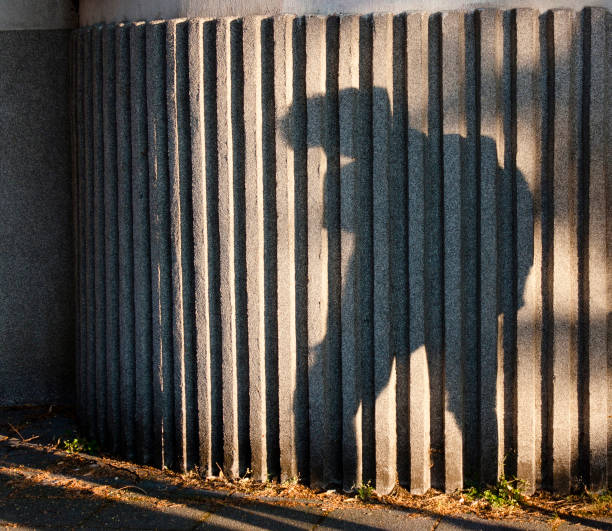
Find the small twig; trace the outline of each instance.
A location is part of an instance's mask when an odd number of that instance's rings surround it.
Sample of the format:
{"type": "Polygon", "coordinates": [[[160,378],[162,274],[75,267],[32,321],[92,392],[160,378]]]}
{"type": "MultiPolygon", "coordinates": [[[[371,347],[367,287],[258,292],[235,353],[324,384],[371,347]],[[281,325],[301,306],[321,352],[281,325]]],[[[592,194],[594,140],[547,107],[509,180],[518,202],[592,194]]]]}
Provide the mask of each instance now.
{"type": "Polygon", "coordinates": [[[140,487],[133,485],[129,485],[116,489],[116,491],[120,491],[126,489],[134,489],[138,490],[144,494],[144,495],[148,495],[146,491],[140,487]]]}
{"type": "Polygon", "coordinates": [[[8,423],[8,424],[13,431],[19,436],[22,442],[26,442],[24,438],[21,434],[17,428],[16,428],[10,423],[8,423]]]}
{"type": "Polygon", "coordinates": [[[28,438],[29,439],[24,439],[23,442],[29,442],[35,439],[39,438],[38,434],[33,436],[28,438]]]}

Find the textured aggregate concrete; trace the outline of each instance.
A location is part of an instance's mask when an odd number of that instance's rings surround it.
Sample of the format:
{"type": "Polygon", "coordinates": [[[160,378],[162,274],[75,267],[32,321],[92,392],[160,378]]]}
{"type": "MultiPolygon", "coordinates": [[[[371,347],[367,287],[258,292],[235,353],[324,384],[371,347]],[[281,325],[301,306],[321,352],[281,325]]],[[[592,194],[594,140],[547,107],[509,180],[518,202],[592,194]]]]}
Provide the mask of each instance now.
{"type": "Polygon", "coordinates": [[[582,480],[601,488],[610,482],[609,214],[609,129],[610,13],[602,9],[537,11],[488,9],[465,13],[349,16],[293,16],[176,20],[84,28],[75,33],[78,111],[75,119],[79,201],[80,409],[88,433],[146,463],[238,475],[250,469],[256,477],[302,478],[317,487],[352,486],[372,480],[379,492],[389,492],[398,481],[417,494],[433,487],[453,491],[475,481],[494,483],[501,473],[526,479],[529,490],[544,487],[566,492],[582,480]]]}
{"type": "Polygon", "coordinates": [[[66,402],[74,400],[74,278],[70,141],[70,95],[69,74],[70,32],[65,30],[48,31],[0,31],[0,171],[0,315],[0,405],[32,403],[66,402]]]}

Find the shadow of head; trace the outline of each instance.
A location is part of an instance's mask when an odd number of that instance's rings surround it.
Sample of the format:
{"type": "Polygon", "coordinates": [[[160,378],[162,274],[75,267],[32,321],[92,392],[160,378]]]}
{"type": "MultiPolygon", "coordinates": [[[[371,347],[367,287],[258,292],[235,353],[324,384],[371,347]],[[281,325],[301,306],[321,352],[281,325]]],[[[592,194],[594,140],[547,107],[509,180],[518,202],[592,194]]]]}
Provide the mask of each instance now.
{"type": "MultiPolygon", "coordinates": [[[[406,219],[390,224],[404,228],[403,234],[393,236],[411,242],[409,223],[412,183],[415,178],[423,186],[424,212],[421,229],[425,238],[414,238],[427,246],[440,246],[440,261],[444,255],[445,217],[451,203],[460,207],[462,262],[477,263],[477,271],[467,271],[468,275],[495,276],[498,285],[505,285],[504,292],[511,294],[514,311],[522,307],[525,283],[533,262],[533,197],[524,177],[511,161],[504,168],[504,161],[512,160],[505,152],[506,147],[492,138],[478,134],[475,120],[465,135],[442,133],[442,117],[438,104],[409,112],[426,125],[429,134],[411,127],[405,101],[393,106],[387,89],[376,87],[365,90],[345,89],[306,99],[305,104],[292,106],[281,121],[282,135],[295,151],[307,151],[307,158],[323,156],[327,168],[324,180],[324,215],[321,229],[355,234],[356,247],[373,244],[363,232],[370,234],[374,216],[372,195],[374,179],[388,178],[388,215],[392,218],[399,214],[406,219]],[[349,189],[353,200],[350,205],[343,202],[343,189],[349,189]],[[448,186],[453,179],[459,181],[453,186],[448,186]],[[469,252],[477,255],[470,262],[469,252]],[[352,215],[346,208],[357,209],[352,215]],[[453,195],[451,189],[461,193],[453,195]]],[[[421,251],[407,243],[408,253],[421,251]]],[[[404,267],[399,263],[390,267],[404,267]]],[[[497,308],[510,306],[502,303],[497,308]]]]}

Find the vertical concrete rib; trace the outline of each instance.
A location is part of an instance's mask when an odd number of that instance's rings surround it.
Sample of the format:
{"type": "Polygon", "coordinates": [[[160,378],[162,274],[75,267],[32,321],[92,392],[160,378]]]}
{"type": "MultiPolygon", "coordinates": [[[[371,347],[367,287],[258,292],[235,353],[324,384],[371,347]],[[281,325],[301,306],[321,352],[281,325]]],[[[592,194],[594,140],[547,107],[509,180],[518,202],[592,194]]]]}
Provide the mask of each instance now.
{"type": "Polygon", "coordinates": [[[574,346],[570,354],[570,372],[572,384],[570,388],[571,446],[571,478],[570,489],[575,483],[575,479],[587,473],[584,460],[587,446],[585,434],[587,427],[586,413],[587,389],[585,378],[588,373],[588,362],[584,351],[585,341],[586,319],[584,310],[586,301],[584,276],[586,251],[584,215],[585,198],[584,173],[584,122],[588,116],[584,99],[584,81],[585,77],[584,60],[584,42],[588,28],[583,25],[584,17],[578,13],[574,13],[572,52],[572,72],[569,80],[573,110],[570,121],[573,135],[573,145],[575,153],[573,162],[575,179],[574,198],[574,232],[570,241],[572,252],[576,254],[575,266],[576,284],[576,298],[577,310],[575,327],[574,346]]]}
{"type": "Polygon", "coordinates": [[[479,282],[478,266],[479,250],[478,244],[480,228],[477,215],[480,180],[478,171],[479,165],[479,124],[480,114],[478,88],[479,63],[479,30],[476,13],[466,13],[465,18],[465,96],[466,136],[464,144],[464,163],[462,193],[462,227],[461,232],[463,256],[462,261],[462,269],[463,299],[461,303],[463,316],[463,396],[464,426],[463,449],[464,459],[463,464],[464,484],[477,482],[479,478],[480,460],[480,440],[479,419],[480,399],[478,381],[479,360],[478,343],[479,304],[477,287],[479,282]]]}
{"type": "Polygon", "coordinates": [[[166,97],[167,117],[170,224],[170,232],[172,291],[172,352],[174,377],[173,386],[174,392],[175,444],[176,465],[182,470],[187,469],[186,380],[184,324],[183,289],[183,271],[182,226],[181,183],[182,179],[179,154],[179,139],[183,131],[179,131],[177,75],[180,67],[177,51],[177,19],[167,22],[166,33],[166,97]]]}
{"type": "Polygon", "coordinates": [[[372,100],[373,144],[373,257],[374,261],[373,284],[375,407],[376,483],[376,490],[380,493],[387,493],[395,486],[396,478],[396,361],[392,346],[391,313],[391,270],[390,169],[391,148],[390,127],[393,111],[393,101],[392,48],[393,40],[391,15],[375,15],[373,19],[373,96],[372,100]]]}
{"type": "Polygon", "coordinates": [[[587,152],[583,153],[588,169],[588,220],[583,220],[588,226],[588,256],[587,260],[588,296],[588,404],[589,477],[592,490],[598,491],[608,487],[608,442],[610,438],[608,420],[610,413],[608,406],[608,352],[610,347],[606,329],[610,304],[607,288],[610,267],[607,255],[606,230],[610,199],[608,185],[610,168],[606,159],[609,137],[610,120],[606,78],[609,73],[608,50],[610,35],[606,19],[611,17],[604,9],[592,8],[584,11],[583,16],[591,32],[585,32],[585,59],[590,62],[584,66],[589,78],[583,80],[583,88],[588,91],[588,114],[583,118],[587,124],[585,136],[587,152]]]}
{"type": "Polygon", "coordinates": [[[78,421],[81,427],[84,416],[83,405],[83,390],[81,369],[83,356],[82,327],[84,320],[81,314],[83,307],[81,303],[81,296],[83,287],[81,272],[81,264],[84,256],[81,250],[82,239],[81,234],[82,221],[80,217],[82,209],[81,204],[82,154],[82,135],[81,131],[82,117],[82,79],[81,32],[75,31],[71,38],[71,95],[72,99],[71,116],[73,166],[72,170],[73,174],[72,188],[73,208],[74,268],[75,278],[75,372],[76,410],[78,421]]]}
{"type": "Polygon", "coordinates": [[[153,458],[153,390],[152,343],[151,256],[149,195],[147,98],[146,93],[146,48],[145,44],[146,28],[145,23],[135,23],[130,25],[130,115],[131,137],[131,174],[133,226],[132,230],[134,261],[133,273],[134,329],[135,393],[135,408],[138,413],[135,419],[135,441],[138,449],[137,458],[144,463],[150,463],[153,458]]]}
{"type": "Polygon", "coordinates": [[[168,135],[168,144],[170,179],[170,203],[172,262],[174,377],[176,438],[178,466],[187,471],[196,461],[197,446],[196,439],[196,428],[194,334],[194,285],[192,211],[192,175],[190,145],[190,131],[188,41],[186,21],[178,20],[169,23],[166,39],[166,69],[167,91],[166,98],[169,128],[168,135]]]}
{"type": "Polygon", "coordinates": [[[174,412],[172,322],[173,311],[170,224],[170,204],[167,127],[165,58],[166,24],[162,22],[151,22],[146,25],[146,59],[148,130],[150,222],[151,242],[152,318],[153,384],[153,407],[155,436],[157,452],[156,461],[161,467],[171,467],[174,463],[174,412]]]}
{"type": "Polygon", "coordinates": [[[575,246],[576,230],[576,153],[573,108],[574,100],[572,78],[573,74],[575,23],[574,13],[568,10],[553,11],[554,53],[554,129],[553,192],[554,223],[553,248],[553,351],[552,428],[553,486],[556,491],[563,493],[570,491],[571,481],[572,459],[578,457],[572,455],[572,424],[576,421],[572,417],[572,386],[575,382],[572,377],[572,361],[575,357],[577,310],[577,255],[575,246]]]}
{"type": "Polygon", "coordinates": [[[273,22],[274,44],[275,161],[277,232],[277,280],[278,372],[279,394],[279,425],[281,481],[286,481],[298,477],[297,434],[297,423],[295,406],[297,387],[296,295],[295,204],[294,149],[292,139],[295,115],[293,108],[293,30],[295,19],[291,16],[275,17],[273,22]]]}
{"type": "Polygon", "coordinates": [[[244,96],[243,37],[243,19],[238,18],[230,23],[231,104],[234,199],[234,228],[235,246],[234,250],[235,270],[236,332],[237,357],[236,376],[241,385],[237,385],[238,399],[237,411],[238,415],[239,468],[243,473],[250,464],[249,399],[249,367],[247,305],[246,239],[245,190],[245,155],[244,96]]]}
{"type": "Polygon", "coordinates": [[[309,481],[310,448],[309,427],[309,382],[308,370],[309,358],[308,325],[308,245],[307,220],[308,216],[307,199],[307,157],[308,153],[307,136],[306,69],[306,19],[302,17],[294,19],[292,44],[293,48],[292,68],[293,72],[292,86],[293,92],[293,101],[291,117],[291,133],[288,139],[292,142],[294,161],[294,188],[295,240],[296,302],[296,392],[294,396],[294,407],[296,426],[296,452],[298,460],[298,469],[305,481],[309,481]]]}
{"type": "Polygon", "coordinates": [[[445,360],[444,369],[445,381],[444,436],[445,458],[445,491],[450,492],[463,487],[463,318],[463,254],[461,233],[462,229],[462,186],[464,178],[462,144],[466,134],[464,109],[465,41],[463,13],[453,12],[442,14],[442,59],[443,81],[442,91],[443,119],[443,188],[444,208],[443,212],[444,226],[444,346],[445,360]]]}
{"type": "Polygon", "coordinates": [[[83,413],[80,409],[82,403],[81,399],[82,395],[81,379],[79,374],[81,357],[81,340],[80,327],[82,321],[80,315],[81,310],[80,299],[81,284],[80,279],[80,228],[79,216],[80,206],[79,181],[79,142],[78,119],[77,115],[80,102],[80,96],[77,92],[80,60],[79,54],[80,36],[79,31],[74,31],[70,36],[69,63],[70,98],[70,131],[71,153],[71,167],[72,229],[73,261],[73,290],[74,326],[73,330],[75,351],[74,362],[76,410],[77,418],[83,418],[83,413]]]}
{"type": "Polygon", "coordinates": [[[359,45],[358,146],[359,184],[358,207],[361,212],[356,229],[358,236],[356,251],[358,255],[359,298],[360,308],[359,336],[361,351],[362,395],[363,481],[375,481],[375,449],[374,410],[375,402],[374,381],[373,312],[373,295],[372,182],[372,154],[373,150],[372,137],[372,20],[371,16],[361,16],[359,26],[359,45]]]}
{"type": "Polygon", "coordinates": [[[410,366],[409,370],[410,472],[410,491],[414,494],[423,494],[431,487],[430,462],[430,405],[427,348],[425,333],[425,257],[425,196],[427,169],[427,147],[428,126],[427,119],[428,97],[428,15],[423,13],[407,14],[406,25],[407,124],[408,128],[407,148],[408,164],[408,222],[409,316],[410,366]]]}
{"type": "Polygon", "coordinates": [[[87,355],[87,359],[85,364],[87,397],[86,405],[87,413],[87,429],[89,437],[95,438],[96,434],[96,367],[95,314],[95,263],[94,240],[94,182],[93,159],[93,100],[92,29],[86,29],[83,34],[84,60],[84,135],[85,151],[84,170],[84,210],[85,236],[84,240],[85,262],[85,271],[86,339],[85,346],[87,355]]]}
{"type": "Polygon", "coordinates": [[[542,443],[542,462],[540,478],[543,486],[552,489],[552,418],[553,352],[552,286],[553,272],[553,232],[554,222],[552,198],[553,186],[553,169],[554,151],[553,147],[554,103],[553,93],[554,83],[554,43],[551,12],[540,17],[540,37],[541,43],[540,66],[542,73],[540,83],[542,102],[542,141],[541,158],[542,190],[541,194],[542,208],[542,303],[543,307],[541,365],[542,379],[541,383],[542,443]]]}
{"type": "Polygon", "coordinates": [[[247,220],[246,229],[246,271],[248,346],[249,354],[249,389],[251,464],[254,479],[263,481],[267,480],[266,415],[266,383],[265,364],[266,360],[264,308],[264,213],[262,131],[262,82],[261,17],[246,17],[243,22],[244,103],[245,155],[245,215],[247,220]]]}
{"type": "Polygon", "coordinates": [[[121,442],[124,455],[129,459],[135,459],[135,395],[136,391],[134,345],[134,280],[133,276],[134,266],[132,199],[132,184],[130,104],[130,43],[129,26],[120,23],[115,30],[116,66],[115,74],[116,86],[117,175],[118,256],[119,354],[119,366],[121,442]]]}
{"type": "MultiPolygon", "coordinates": [[[[203,21],[204,57],[204,113],[211,119],[205,120],[205,134],[206,149],[205,153],[208,233],[209,315],[210,322],[221,323],[220,262],[220,245],[218,195],[218,142],[217,133],[218,129],[217,110],[217,20],[203,21]]],[[[211,401],[212,443],[212,463],[223,464],[223,421],[222,332],[221,326],[210,326],[209,331],[211,359],[211,401]]]]}
{"type": "Polygon", "coordinates": [[[120,376],[119,357],[119,300],[118,295],[119,281],[118,246],[117,175],[117,151],[115,65],[115,26],[107,25],[102,30],[102,66],[103,74],[102,87],[104,162],[104,192],[105,288],[106,311],[105,317],[107,392],[107,418],[110,440],[110,447],[114,453],[119,450],[121,420],[119,407],[120,389],[119,380],[120,376]]]}
{"type": "Polygon", "coordinates": [[[310,483],[318,487],[325,487],[328,480],[326,463],[330,452],[328,442],[328,412],[325,402],[325,369],[328,354],[327,349],[328,279],[328,241],[324,225],[325,219],[325,182],[327,170],[327,155],[324,148],[325,142],[325,110],[326,50],[325,17],[308,16],[306,20],[306,87],[307,109],[307,143],[308,147],[307,164],[307,197],[308,291],[308,326],[309,360],[308,365],[310,436],[310,483]]]}
{"type": "Polygon", "coordinates": [[[444,388],[443,323],[443,231],[442,132],[442,39],[441,14],[430,15],[428,23],[428,128],[428,171],[426,175],[425,202],[425,225],[427,229],[425,237],[426,265],[425,269],[426,289],[425,305],[426,319],[426,338],[429,372],[431,471],[432,486],[438,489],[444,489],[444,393],[440,390],[444,388]]]}
{"type": "Polygon", "coordinates": [[[199,467],[206,476],[211,475],[213,470],[212,452],[211,367],[210,316],[209,300],[211,287],[208,272],[209,251],[208,247],[209,231],[207,211],[208,206],[206,152],[207,148],[206,135],[206,121],[213,119],[205,113],[204,93],[207,88],[204,83],[204,24],[201,19],[189,20],[188,32],[189,46],[188,58],[191,141],[192,194],[194,257],[195,353],[197,365],[197,397],[199,456],[199,467]]]}
{"type": "Polygon", "coordinates": [[[516,462],[515,443],[515,402],[516,390],[515,386],[516,368],[516,267],[515,222],[515,208],[514,200],[516,173],[516,140],[515,117],[516,104],[515,77],[516,37],[515,11],[505,11],[502,18],[503,39],[502,80],[501,86],[502,100],[501,109],[502,113],[504,142],[504,163],[498,193],[498,276],[499,297],[498,316],[499,320],[498,337],[500,352],[500,367],[502,371],[502,393],[499,405],[500,437],[501,451],[505,458],[503,468],[508,475],[514,475],[516,462]]]}
{"type": "Polygon", "coordinates": [[[218,193],[219,228],[220,246],[220,286],[222,358],[222,377],[224,452],[223,472],[230,477],[238,474],[239,459],[238,450],[238,405],[236,315],[235,274],[234,181],[231,68],[230,30],[231,20],[224,18],[217,21],[216,49],[217,53],[217,107],[218,193]]]}
{"type": "Polygon", "coordinates": [[[262,142],[264,241],[263,254],[264,281],[265,355],[265,368],[266,390],[265,396],[266,408],[266,438],[268,477],[278,477],[280,473],[279,416],[278,327],[277,293],[278,289],[277,264],[277,234],[275,144],[275,113],[274,92],[275,88],[274,69],[274,19],[270,17],[263,19],[261,28],[262,78],[261,96],[262,100],[262,142]]]}
{"type": "Polygon", "coordinates": [[[327,347],[327,358],[325,388],[329,425],[329,443],[330,453],[327,460],[329,465],[329,481],[335,484],[341,483],[342,467],[341,460],[342,438],[342,385],[335,385],[331,382],[341,382],[341,269],[340,188],[339,119],[338,101],[339,21],[338,16],[329,16],[326,21],[326,64],[325,149],[327,156],[327,172],[325,183],[324,226],[327,230],[328,248],[328,274],[327,278],[328,300],[327,331],[326,339],[327,347]]]}
{"type": "Polygon", "coordinates": [[[407,165],[407,105],[406,92],[407,88],[406,71],[407,62],[406,51],[406,17],[402,15],[392,18],[392,59],[393,109],[391,121],[390,146],[390,179],[389,183],[391,247],[390,260],[393,265],[391,269],[391,281],[392,305],[391,312],[392,348],[396,361],[396,432],[396,455],[397,481],[403,485],[408,485],[410,478],[409,399],[409,377],[410,353],[409,349],[408,242],[408,183],[409,177],[407,165]]]}
{"type": "Polygon", "coordinates": [[[540,140],[539,95],[539,60],[538,13],[530,9],[519,9],[516,13],[517,50],[516,63],[516,91],[517,95],[516,124],[516,223],[517,297],[517,413],[517,476],[527,482],[526,490],[531,493],[536,489],[536,407],[537,377],[540,361],[542,304],[541,293],[542,243],[541,239],[540,162],[539,158],[540,140]]]}
{"type": "MultiPolygon", "coordinates": [[[[612,14],[608,10],[605,14],[605,23],[604,27],[606,32],[604,65],[607,102],[604,110],[605,114],[604,124],[607,124],[605,132],[606,144],[606,152],[604,156],[604,167],[608,173],[612,167],[612,151],[609,146],[609,141],[612,137],[612,99],[610,95],[610,85],[612,81],[612,14]]],[[[608,306],[612,301],[612,267],[608,264],[612,264],[612,180],[607,179],[606,188],[606,195],[607,199],[606,210],[607,275],[607,296],[608,306]]],[[[612,378],[608,377],[608,411],[607,444],[608,451],[607,462],[607,472],[608,488],[612,487],[612,378]]],[[[608,313],[607,324],[608,376],[612,370],[612,321],[608,313]]]]}
{"type": "Polygon", "coordinates": [[[92,98],[93,178],[93,208],[94,258],[95,326],[95,350],[96,368],[95,372],[96,402],[96,416],[97,438],[101,445],[105,445],[107,441],[107,380],[105,311],[106,313],[105,288],[105,222],[104,199],[104,161],[103,96],[102,26],[97,26],[92,29],[92,53],[91,57],[92,71],[92,98]]]}
{"type": "Polygon", "coordinates": [[[359,16],[346,16],[340,18],[339,37],[339,72],[338,76],[340,143],[341,237],[341,284],[342,288],[341,327],[343,429],[342,427],[343,487],[347,491],[362,483],[362,469],[361,346],[359,338],[359,257],[357,253],[357,228],[360,211],[358,207],[359,181],[358,150],[358,136],[359,44],[359,16]]]}
{"type": "Polygon", "coordinates": [[[180,231],[182,258],[181,262],[182,272],[184,356],[184,395],[186,456],[185,460],[186,468],[190,469],[198,463],[198,444],[197,435],[198,431],[197,404],[197,362],[195,348],[195,282],[193,224],[193,173],[191,163],[191,143],[189,79],[189,45],[188,22],[183,20],[178,22],[176,30],[177,81],[177,122],[179,134],[178,147],[180,178],[179,195],[181,210],[180,231]]]}
{"type": "Polygon", "coordinates": [[[498,348],[501,332],[501,323],[499,315],[498,279],[498,193],[502,176],[504,146],[505,142],[502,126],[501,105],[501,79],[503,44],[502,13],[496,10],[484,10],[479,12],[480,46],[480,130],[479,134],[480,150],[480,202],[478,206],[480,215],[480,269],[479,289],[480,293],[480,434],[480,480],[494,485],[502,471],[503,455],[503,379],[502,354],[498,348]]]}
{"type": "Polygon", "coordinates": [[[76,373],[79,380],[78,410],[79,414],[79,424],[82,430],[86,433],[88,396],[86,367],[89,356],[87,348],[87,330],[86,267],[87,256],[86,251],[86,183],[85,160],[86,142],[84,110],[86,98],[85,83],[85,30],[79,30],[77,34],[76,67],[76,88],[75,92],[76,104],[77,158],[78,228],[78,256],[79,318],[78,322],[79,346],[76,373]]]}

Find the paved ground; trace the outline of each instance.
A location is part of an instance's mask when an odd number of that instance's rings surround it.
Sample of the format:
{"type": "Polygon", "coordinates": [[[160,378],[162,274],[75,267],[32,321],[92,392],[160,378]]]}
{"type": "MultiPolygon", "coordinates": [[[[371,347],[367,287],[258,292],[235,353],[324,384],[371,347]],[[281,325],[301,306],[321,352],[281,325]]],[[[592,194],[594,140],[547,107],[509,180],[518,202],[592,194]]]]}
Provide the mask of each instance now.
{"type": "Polygon", "coordinates": [[[52,447],[52,443],[67,436],[75,426],[68,415],[29,409],[0,410],[0,527],[55,528],[188,529],[314,529],[327,530],[350,529],[364,530],[387,529],[423,530],[556,529],[612,529],[612,518],[600,519],[573,517],[571,521],[547,518],[534,518],[527,522],[481,520],[465,516],[444,516],[430,512],[419,512],[405,508],[371,507],[352,507],[348,504],[331,506],[318,500],[297,502],[263,497],[254,500],[243,494],[186,487],[158,480],[143,479],[128,468],[110,464],[102,459],[69,455],[52,447]]]}

